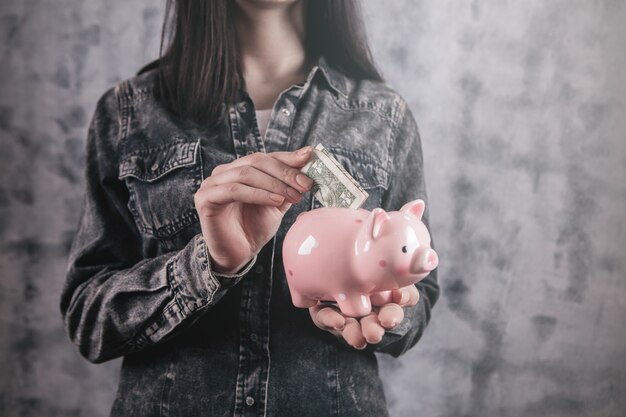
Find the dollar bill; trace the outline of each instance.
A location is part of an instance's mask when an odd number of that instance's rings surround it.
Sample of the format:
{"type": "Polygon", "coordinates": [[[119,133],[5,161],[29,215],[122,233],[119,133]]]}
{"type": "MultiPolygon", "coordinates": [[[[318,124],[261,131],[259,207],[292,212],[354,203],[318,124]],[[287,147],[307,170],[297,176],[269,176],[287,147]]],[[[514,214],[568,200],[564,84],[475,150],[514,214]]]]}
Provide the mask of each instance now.
{"type": "Polygon", "coordinates": [[[300,170],[312,179],[314,183],[311,189],[318,201],[325,207],[340,207],[357,209],[367,200],[368,194],[360,185],[331,154],[322,144],[318,144],[314,149],[314,154],[311,158],[311,160],[300,170]]]}

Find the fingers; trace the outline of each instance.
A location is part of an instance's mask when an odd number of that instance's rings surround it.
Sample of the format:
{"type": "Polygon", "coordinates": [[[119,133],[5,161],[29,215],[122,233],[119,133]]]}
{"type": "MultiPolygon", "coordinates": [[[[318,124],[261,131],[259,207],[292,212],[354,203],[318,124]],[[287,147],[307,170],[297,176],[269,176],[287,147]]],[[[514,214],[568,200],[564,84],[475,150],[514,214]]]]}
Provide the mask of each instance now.
{"type": "Polygon", "coordinates": [[[312,148],[308,146],[294,152],[276,152],[268,154],[258,152],[218,166],[213,170],[212,175],[204,180],[199,189],[194,195],[194,199],[197,210],[204,209],[209,212],[217,206],[237,201],[252,204],[278,206],[281,211],[285,212],[291,204],[296,203],[301,199],[302,193],[309,190],[313,184],[312,180],[297,168],[303,166],[311,158],[312,148]]]}
{"type": "Polygon", "coordinates": [[[298,151],[292,152],[275,152],[268,154],[258,152],[235,160],[229,163],[217,166],[212,172],[211,177],[223,174],[225,172],[232,169],[245,166],[251,166],[273,177],[300,192],[308,191],[314,182],[307,176],[300,172],[299,168],[305,165],[310,158],[312,149],[311,147],[306,147],[298,151]]]}
{"type": "Polygon", "coordinates": [[[410,285],[395,291],[400,291],[399,297],[397,294],[396,297],[397,301],[395,302],[402,307],[408,307],[415,306],[419,302],[420,296],[419,291],[415,285],[410,285]]]}
{"type": "Polygon", "coordinates": [[[381,307],[378,313],[378,320],[382,327],[388,330],[392,329],[398,325],[404,318],[404,309],[397,304],[393,303],[389,303],[381,307]]]}
{"type": "Polygon", "coordinates": [[[355,348],[360,350],[364,349],[367,345],[367,341],[364,336],[361,330],[361,326],[358,320],[351,317],[346,318],[346,323],[342,332],[343,337],[347,343],[355,348]]]}
{"type": "Polygon", "coordinates": [[[310,146],[306,146],[302,148],[293,152],[288,152],[278,151],[267,154],[273,157],[283,163],[290,166],[297,168],[301,168],[308,162],[310,158],[313,153],[313,148],[310,146]]]}
{"type": "Polygon", "coordinates": [[[250,204],[265,205],[282,206],[285,200],[284,196],[267,191],[262,189],[251,187],[247,185],[239,183],[230,183],[212,187],[210,193],[195,193],[194,197],[196,208],[213,205],[222,205],[237,201],[250,204]]]}
{"type": "Polygon", "coordinates": [[[382,306],[389,303],[395,303],[402,307],[410,307],[416,305],[419,300],[419,291],[415,285],[410,285],[405,287],[377,294],[376,295],[376,305],[382,306]]]}
{"type": "Polygon", "coordinates": [[[373,306],[381,306],[395,301],[393,299],[393,294],[391,290],[388,291],[383,291],[376,293],[372,294],[370,297],[370,301],[373,306]]]}
{"type": "Polygon", "coordinates": [[[345,318],[340,312],[333,307],[323,304],[319,304],[311,308],[310,309],[311,315],[315,324],[323,330],[328,330],[333,329],[339,331],[343,330],[345,323],[345,318]]]}
{"type": "Polygon", "coordinates": [[[385,329],[380,325],[378,315],[377,313],[373,312],[366,316],[361,318],[360,322],[362,334],[368,343],[373,344],[379,343],[384,335],[385,329]]]}
{"type": "Polygon", "coordinates": [[[381,292],[379,296],[380,306],[371,313],[359,319],[343,316],[337,308],[326,305],[319,305],[309,309],[314,322],[319,328],[330,332],[339,337],[343,337],[346,343],[359,350],[364,349],[368,344],[375,344],[381,341],[386,331],[394,328],[404,320],[404,307],[415,305],[419,300],[419,292],[413,284],[396,290],[381,292]]]}
{"type": "Polygon", "coordinates": [[[373,343],[377,343],[382,337],[384,333],[384,329],[376,324],[375,313],[370,314],[374,318],[367,325],[367,338],[363,332],[361,322],[355,318],[343,316],[337,308],[337,307],[326,304],[319,304],[316,306],[309,308],[309,312],[314,323],[318,328],[329,332],[337,337],[341,337],[350,345],[355,348],[360,350],[366,348],[369,339],[373,343]]]}
{"type": "Polygon", "coordinates": [[[415,285],[410,285],[402,288],[389,291],[384,291],[371,296],[372,304],[380,307],[378,313],[378,321],[383,329],[390,330],[396,327],[404,318],[404,312],[403,307],[409,307],[414,306],[419,302],[420,296],[419,291],[415,285]]]}
{"type": "Polygon", "coordinates": [[[264,190],[275,194],[284,196],[286,200],[292,203],[297,203],[302,196],[299,190],[294,189],[287,184],[273,176],[270,175],[254,166],[248,165],[241,165],[212,176],[206,179],[205,187],[215,187],[221,185],[235,183],[243,184],[255,188],[264,190]]]}

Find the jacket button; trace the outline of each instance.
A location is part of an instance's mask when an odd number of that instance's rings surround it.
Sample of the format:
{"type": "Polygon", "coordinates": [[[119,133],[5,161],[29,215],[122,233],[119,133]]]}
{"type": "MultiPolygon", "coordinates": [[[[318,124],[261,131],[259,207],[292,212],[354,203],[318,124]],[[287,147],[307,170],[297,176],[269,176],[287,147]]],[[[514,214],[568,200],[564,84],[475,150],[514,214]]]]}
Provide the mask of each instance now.
{"type": "Polygon", "coordinates": [[[159,164],[158,163],[154,163],[151,167],[152,172],[153,171],[155,171],[159,168],[159,164]]]}
{"type": "Polygon", "coordinates": [[[237,106],[238,111],[241,113],[245,113],[247,109],[244,103],[239,103],[237,106]]]}
{"type": "Polygon", "coordinates": [[[261,265],[259,265],[255,267],[255,273],[257,274],[261,274],[264,270],[263,266],[261,265]]]}
{"type": "Polygon", "coordinates": [[[254,398],[250,396],[249,395],[246,399],[246,404],[249,406],[253,406],[255,402],[254,398]]]}
{"type": "Polygon", "coordinates": [[[290,116],[291,114],[290,110],[286,108],[284,108],[280,111],[286,116],[290,116]]]}
{"type": "Polygon", "coordinates": [[[258,337],[257,334],[253,333],[250,336],[250,340],[254,342],[257,342],[258,341],[258,337]]]}

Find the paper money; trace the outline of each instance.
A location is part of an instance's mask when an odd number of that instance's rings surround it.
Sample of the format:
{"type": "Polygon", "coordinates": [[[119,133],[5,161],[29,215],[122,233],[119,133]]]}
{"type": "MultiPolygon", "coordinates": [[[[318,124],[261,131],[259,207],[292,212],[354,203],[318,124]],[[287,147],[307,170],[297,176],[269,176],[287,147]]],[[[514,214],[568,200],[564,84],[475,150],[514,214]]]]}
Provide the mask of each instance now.
{"type": "Polygon", "coordinates": [[[359,184],[331,154],[323,145],[319,144],[314,148],[314,154],[311,160],[300,170],[312,179],[314,183],[311,189],[318,201],[325,207],[340,207],[357,209],[367,200],[368,194],[359,184]]]}

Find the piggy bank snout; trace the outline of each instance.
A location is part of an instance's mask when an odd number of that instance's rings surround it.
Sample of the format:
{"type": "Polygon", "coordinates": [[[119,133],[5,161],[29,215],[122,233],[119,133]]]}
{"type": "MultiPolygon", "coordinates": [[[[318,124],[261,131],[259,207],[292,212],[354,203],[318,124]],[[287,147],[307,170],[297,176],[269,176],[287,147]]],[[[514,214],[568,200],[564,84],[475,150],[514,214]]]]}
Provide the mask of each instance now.
{"type": "Polygon", "coordinates": [[[412,263],[411,272],[415,274],[419,274],[432,271],[438,266],[438,255],[433,249],[429,248],[425,248],[424,250],[417,251],[415,255],[412,263]]]}

